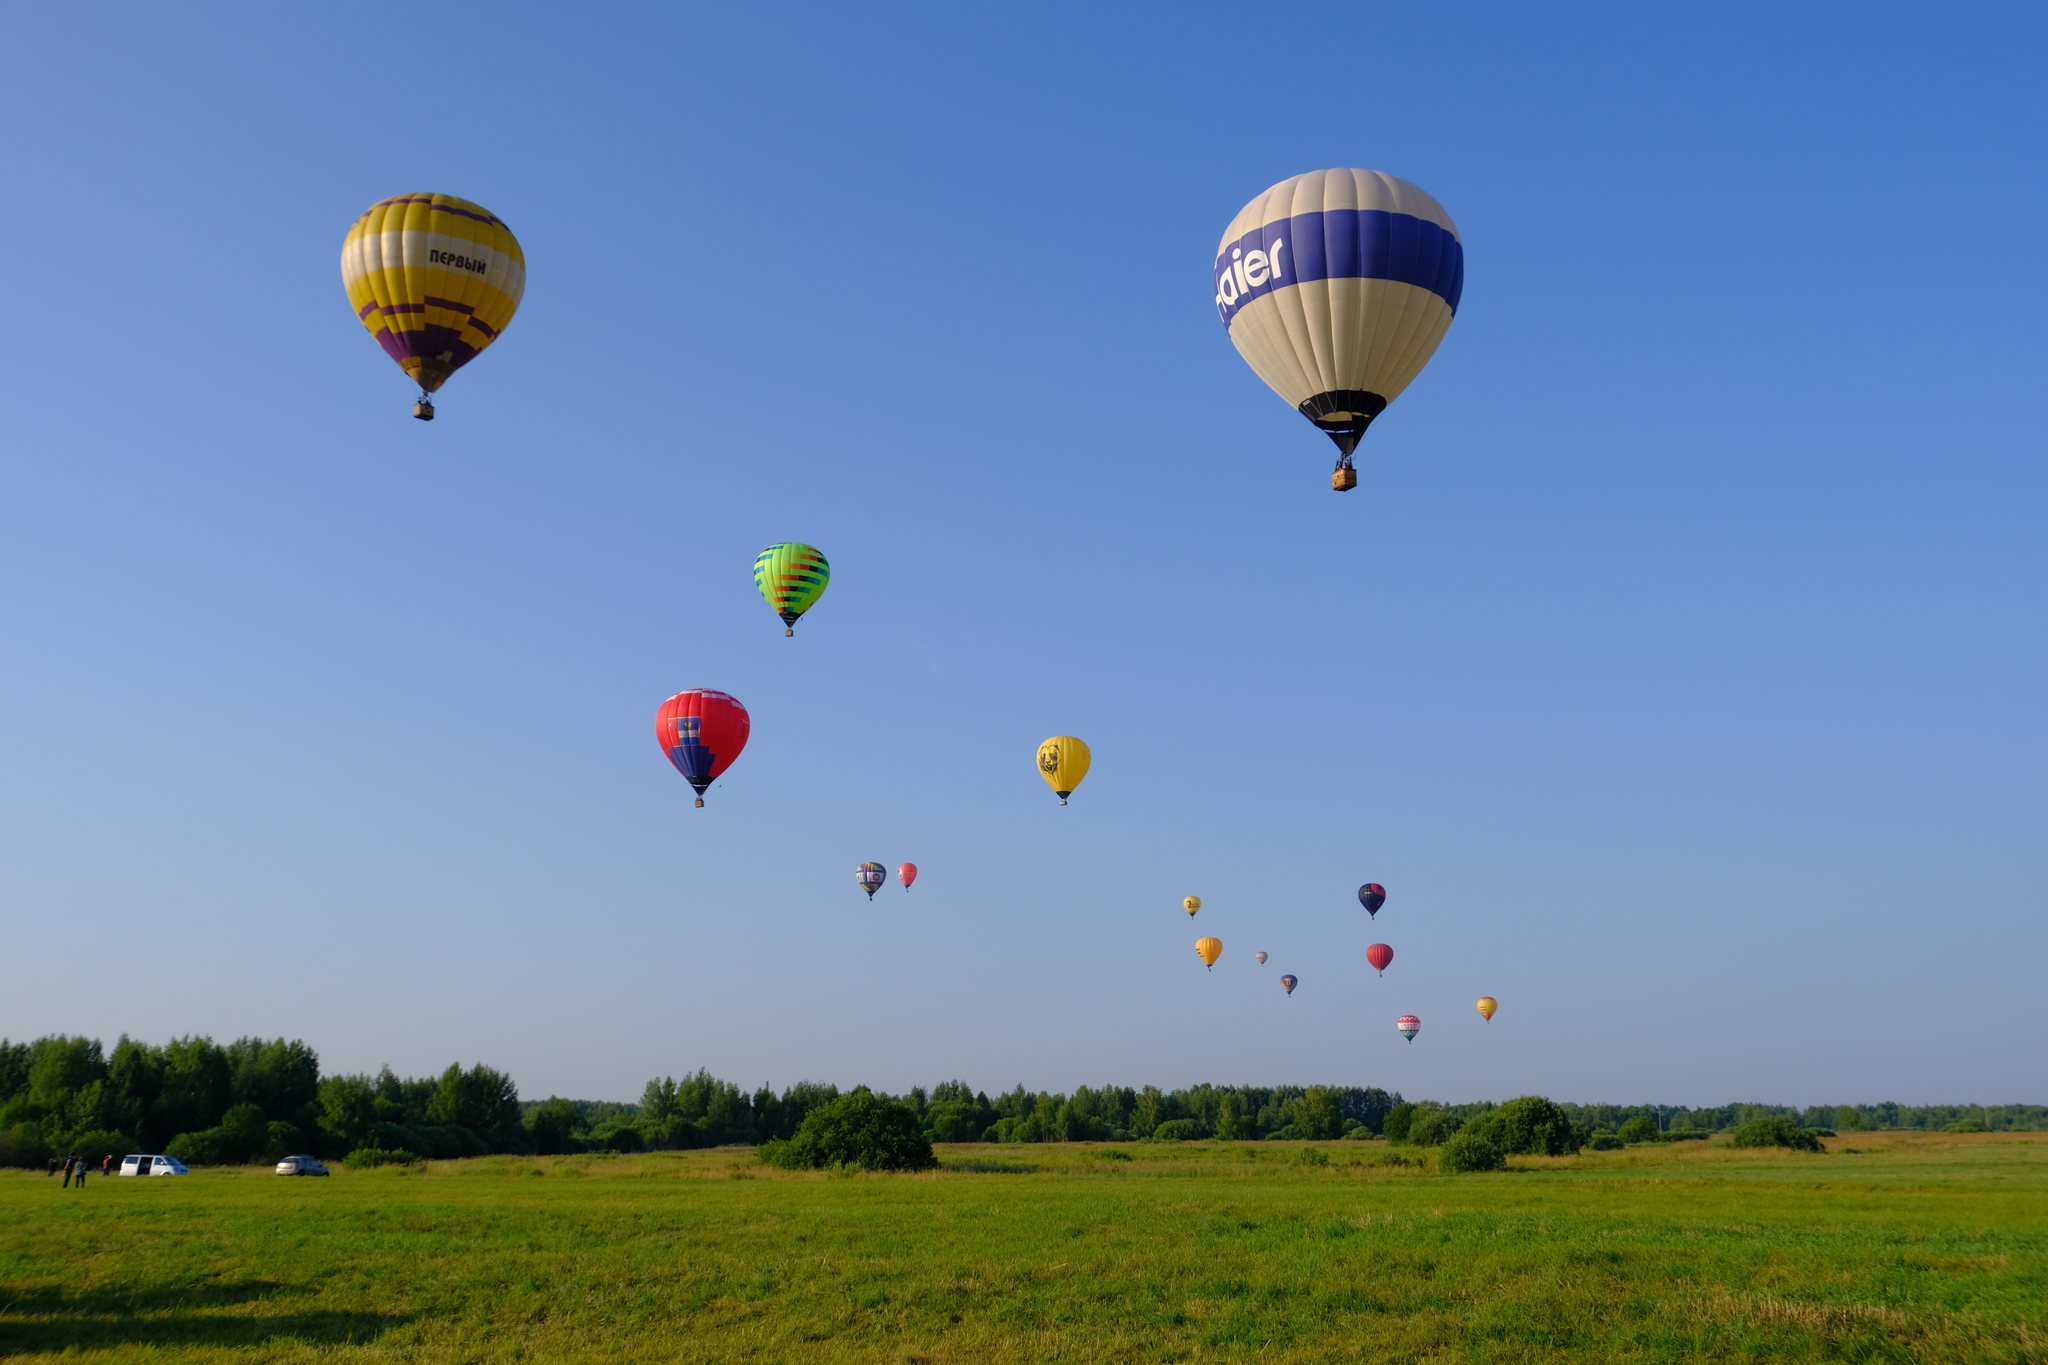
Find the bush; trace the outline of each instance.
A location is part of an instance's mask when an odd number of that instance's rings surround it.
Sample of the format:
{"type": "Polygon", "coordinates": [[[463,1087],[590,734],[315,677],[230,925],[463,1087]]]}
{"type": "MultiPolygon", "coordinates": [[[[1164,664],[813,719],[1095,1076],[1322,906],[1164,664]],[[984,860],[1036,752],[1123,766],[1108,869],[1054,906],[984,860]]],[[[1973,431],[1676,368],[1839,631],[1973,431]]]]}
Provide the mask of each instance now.
{"type": "Polygon", "coordinates": [[[1967,1117],[1946,1125],[1945,1131],[1951,1133],[1978,1133],[1987,1131],[1987,1127],[1982,1120],[1974,1117],[1967,1117]]]}
{"type": "Polygon", "coordinates": [[[262,1158],[267,1163],[272,1164],[288,1155],[309,1154],[304,1135],[296,1125],[283,1121],[271,1121],[267,1126],[262,1158]]]}
{"type": "Polygon", "coordinates": [[[410,1151],[372,1147],[364,1147],[350,1153],[345,1159],[344,1165],[350,1169],[367,1169],[387,1165],[410,1165],[418,1162],[422,1159],[410,1151]]]}
{"type": "Polygon", "coordinates": [[[0,1131],[0,1166],[31,1167],[44,1167],[52,1153],[38,1125],[22,1121],[0,1131]]]}
{"type": "Polygon", "coordinates": [[[1596,1151],[1622,1150],[1626,1145],[1617,1134],[1603,1131],[1595,1134],[1589,1146],[1596,1151]]]}
{"type": "Polygon", "coordinates": [[[1294,1164],[1312,1167],[1328,1166],[1330,1160],[1329,1155],[1313,1147],[1305,1147],[1295,1152],[1291,1159],[1294,1164]]]}
{"type": "Polygon", "coordinates": [[[593,1144],[597,1149],[621,1153],[641,1152],[647,1145],[640,1130],[631,1124],[622,1124],[608,1130],[602,1130],[592,1135],[593,1144]]]}
{"type": "Polygon", "coordinates": [[[810,1110],[794,1137],[785,1143],[764,1144],[760,1158],[785,1169],[815,1169],[854,1166],[868,1170],[917,1170],[934,1168],[938,1163],[913,1109],[862,1089],[810,1110]]]}
{"type": "Polygon", "coordinates": [[[1453,1135],[1444,1143],[1438,1159],[1439,1170],[1446,1173],[1458,1173],[1496,1171],[1505,1168],[1505,1151],[1485,1133],[1468,1128],[1453,1135]]]}
{"type": "Polygon", "coordinates": [[[1209,1137],[1209,1130],[1197,1119],[1176,1119],[1161,1124],[1153,1131],[1152,1140],[1166,1142],[1197,1140],[1209,1137]]]}
{"type": "Polygon", "coordinates": [[[1654,1142],[1659,1141],[1662,1135],[1652,1119],[1640,1115],[1629,1119],[1621,1125],[1617,1135],[1624,1144],[1654,1142]]]}
{"type": "Polygon", "coordinates": [[[1792,1119],[1783,1115],[1770,1115],[1755,1118],[1735,1129],[1732,1136],[1732,1145],[1741,1148],[1758,1148],[1771,1146],[1819,1153],[1824,1150],[1815,1134],[1798,1126],[1792,1119]]]}
{"type": "Polygon", "coordinates": [[[1407,1140],[1417,1145],[1430,1146],[1441,1145],[1459,1130],[1462,1122],[1434,1102],[1426,1102],[1416,1107],[1407,1129],[1407,1140]]]}
{"type": "Polygon", "coordinates": [[[1348,1128],[1344,1135],[1344,1140],[1359,1141],[1372,1141],[1380,1136],[1361,1123],[1356,1126],[1348,1128]]]}
{"type": "Polygon", "coordinates": [[[1580,1131],[1556,1104],[1541,1096],[1524,1096],[1511,1101],[1480,1116],[1467,1125],[1506,1154],[1559,1156],[1576,1153],[1587,1141],[1587,1135],[1580,1131]]]}

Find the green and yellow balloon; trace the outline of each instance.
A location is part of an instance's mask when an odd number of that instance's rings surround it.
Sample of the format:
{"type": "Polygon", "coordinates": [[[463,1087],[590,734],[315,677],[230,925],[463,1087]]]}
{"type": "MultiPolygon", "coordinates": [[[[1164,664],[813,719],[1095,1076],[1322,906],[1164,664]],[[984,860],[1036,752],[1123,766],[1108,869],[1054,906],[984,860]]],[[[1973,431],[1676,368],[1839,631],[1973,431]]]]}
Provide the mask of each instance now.
{"type": "Polygon", "coordinates": [[[822,596],[830,577],[829,563],[821,552],[808,544],[790,542],[772,545],[760,553],[754,564],[754,578],[757,588],[770,607],[778,613],[786,628],[786,636],[793,636],[795,622],[822,596]]]}

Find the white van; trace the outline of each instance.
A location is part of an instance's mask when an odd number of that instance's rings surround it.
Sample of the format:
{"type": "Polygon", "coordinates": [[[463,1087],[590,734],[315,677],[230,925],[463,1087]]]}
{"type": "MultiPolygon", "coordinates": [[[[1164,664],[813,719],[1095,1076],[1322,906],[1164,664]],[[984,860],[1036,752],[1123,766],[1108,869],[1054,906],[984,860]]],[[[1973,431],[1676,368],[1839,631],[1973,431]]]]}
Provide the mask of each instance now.
{"type": "Polygon", "coordinates": [[[189,1174],[188,1168],[176,1159],[161,1155],[137,1155],[131,1154],[124,1157],[118,1174],[122,1176],[164,1176],[189,1174]]]}

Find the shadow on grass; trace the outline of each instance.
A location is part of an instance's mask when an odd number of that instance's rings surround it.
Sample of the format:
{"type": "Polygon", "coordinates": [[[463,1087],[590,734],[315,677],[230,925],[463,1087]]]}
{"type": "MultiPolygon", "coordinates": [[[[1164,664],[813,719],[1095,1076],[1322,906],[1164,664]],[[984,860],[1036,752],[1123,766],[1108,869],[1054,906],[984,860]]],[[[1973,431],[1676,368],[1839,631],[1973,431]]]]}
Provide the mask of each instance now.
{"type": "Polygon", "coordinates": [[[941,1162],[939,1168],[943,1171],[982,1173],[1029,1173],[1041,1170],[1039,1166],[1029,1164],[971,1160],[966,1161],[941,1162]]]}
{"type": "Polygon", "coordinates": [[[0,1289],[0,1357],[132,1345],[172,1347],[253,1347],[284,1338],[314,1345],[368,1344],[412,1315],[348,1310],[321,1310],[253,1315],[217,1311],[308,1294],[306,1290],[261,1280],[133,1288],[112,1285],[71,1293],[58,1286],[0,1289]]]}

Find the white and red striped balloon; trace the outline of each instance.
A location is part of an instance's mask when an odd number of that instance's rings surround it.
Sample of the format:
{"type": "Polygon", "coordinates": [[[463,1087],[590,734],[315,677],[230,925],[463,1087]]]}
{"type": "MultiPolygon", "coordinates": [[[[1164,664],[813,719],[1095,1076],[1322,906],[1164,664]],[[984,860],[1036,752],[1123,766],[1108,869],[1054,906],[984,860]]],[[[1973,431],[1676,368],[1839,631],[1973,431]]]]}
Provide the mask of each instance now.
{"type": "Polygon", "coordinates": [[[1418,1017],[1411,1015],[1403,1015],[1397,1021],[1397,1030],[1412,1043],[1414,1037],[1419,1030],[1421,1022],[1418,1017]]]}

